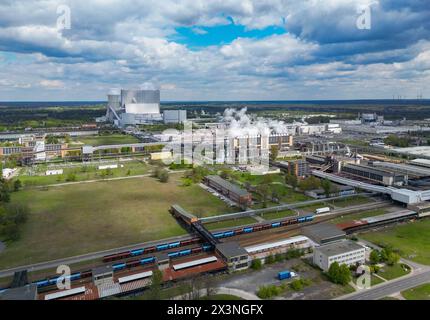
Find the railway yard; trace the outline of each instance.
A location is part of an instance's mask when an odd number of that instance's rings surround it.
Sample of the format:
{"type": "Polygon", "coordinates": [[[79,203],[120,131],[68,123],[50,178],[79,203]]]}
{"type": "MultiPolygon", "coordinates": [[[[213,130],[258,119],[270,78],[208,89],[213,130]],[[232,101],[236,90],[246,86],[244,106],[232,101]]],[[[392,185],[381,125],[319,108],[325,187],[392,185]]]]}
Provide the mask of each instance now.
{"type": "MultiPolygon", "coordinates": [[[[71,275],[72,287],[69,292],[56,290],[57,276],[49,276],[34,281],[38,289],[40,299],[69,299],[76,300],[95,299],[134,294],[144,291],[150,284],[153,270],[163,269],[163,281],[167,283],[191,278],[198,274],[228,272],[228,265],[207,240],[201,237],[195,236],[187,239],[140,248],[105,256],[98,262],[91,264],[97,268],[89,269],[73,270],[71,275]],[[96,286],[94,278],[96,272],[105,267],[112,276],[112,281],[108,284],[96,286]]],[[[373,227],[372,223],[381,224],[386,220],[387,224],[395,219],[404,216],[408,219],[414,219],[418,216],[411,211],[400,210],[390,202],[375,201],[369,204],[340,209],[320,216],[308,215],[275,220],[268,223],[257,223],[233,229],[222,229],[213,231],[212,235],[222,243],[237,242],[244,248],[261,245],[266,245],[268,251],[280,241],[300,235],[303,226],[317,224],[341,217],[353,216],[367,210],[377,207],[397,212],[385,214],[376,217],[368,223],[373,227]]],[[[345,228],[350,233],[352,232],[349,225],[345,228]]]]}
{"type": "MultiPolygon", "coordinates": [[[[354,246],[364,250],[363,257],[348,263],[353,277],[353,268],[370,261],[370,249],[360,241],[366,240],[381,245],[380,249],[394,247],[410,270],[412,262],[428,264],[427,245],[416,245],[418,252],[395,240],[398,234],[411,239],[418,244],[423,238],[413,238],[414,230],[425,230],[430,212],[430,191],[426,187],[430,174],[426,161],[394,161],[390,158],[353,153],[344,145],[336,145],[336,152],[324,149],[316,152],[303,151],[300,158],[271,160],[268,173],[253,175],[246,166],[229,165],[193,167],[185,164],[170,166],[149,159],[161,155],[144,149],[154,146],[154,142],[131,145],[96,145],[100,150],[138,148],[143,155],[109,164],[107,158],[94,162],[94,158],[88,160],[90,164],[74,162],[67,166],[67,175],[76,174],[76,182],[43,174],[49,167],[45,164],[23,170],[23,188],[11,194],[11,203],[28,203],[31,214],[21,228],[19,238],[4,245],[0,257],[0,296],[20,294],[20,290],[29,289],[39,300],[86,300],[139,297],[146,296],[155,280],[166,291],[199,278],[203,282],[213,278],[218,287],[229,286],[236,290],[250,290],[246,283],[252,283],[252,294],[257,294],[261,287],[272,285],[283,290],[282,299],[309,298],[334,298],[357,290],[353,282],[341,286],[329,282],[327,275],[328,270],[317,264],[316,253],[332,245],[334,251],[354,246]],[[276,279],[275,271],[281,272],[283,268],[295,268],[299,278],[281,282],[276,279]],[[68,266],[71,272],[61,276],[56,270],[57,266],[68,266]],[[290,288],[290,284],[298,282],[304,289],[299,293],[290,288]],[[71,286],[61,290],[58,285],[69,282],[71,286]],[[259,260],[263,270],[254,269],[259,260]],[[168,177],[162,182],[160,171],[168,177]]],[[[404,276],[402,264],[383,265],[380,274],[372,274],[373,285],[391,281],[390,274],[404,276]]],[[[270,141],[281,145],[287,140],[281,135],[274,135],[270,141]]],[[[301,149],[311,138],[306,138],[298,142],[301,149]]]]}

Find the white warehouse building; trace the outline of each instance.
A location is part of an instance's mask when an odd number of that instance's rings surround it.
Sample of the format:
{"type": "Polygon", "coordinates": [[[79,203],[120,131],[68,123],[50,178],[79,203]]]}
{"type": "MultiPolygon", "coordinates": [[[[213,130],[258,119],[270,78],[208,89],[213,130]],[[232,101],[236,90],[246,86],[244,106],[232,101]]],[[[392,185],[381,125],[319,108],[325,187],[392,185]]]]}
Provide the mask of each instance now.
{"type": "Polygon", "coordinates": [[[313,263],[319,267],[324,271],[328,271],[332,263],[336,262],[340,265],[345,264],[349,266],[356,264],[365,264],[365,248],[362,246],[352,241],[348,240],[343,240],[314,248],[313,257],[313,263]]]}

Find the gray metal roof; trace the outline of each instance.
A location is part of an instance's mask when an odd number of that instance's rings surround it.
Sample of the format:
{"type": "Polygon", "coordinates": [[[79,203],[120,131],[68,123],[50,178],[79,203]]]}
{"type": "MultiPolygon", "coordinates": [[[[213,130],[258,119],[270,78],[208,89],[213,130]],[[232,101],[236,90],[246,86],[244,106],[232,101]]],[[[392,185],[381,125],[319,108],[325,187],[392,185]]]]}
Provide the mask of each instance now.
{"type": "Polygon", "coordinates": [[[338,228],[334,225],[329,223],[320,223],[313,225],[303,227],[303,234],[308,237],[317,242],[320,243],[327,241],[331,239],[337,239],[343,237],[345,237],[346,233],[338,228]]]}
{"type": "Polygon", "coordinates": [[[361,249],[365,248],[364,247],[350,240],[343,240],[345,241],[341,241],[335,242],[315,248],[315,250],[319,251],[326,256],[334,256],[342,254],[361,249]]]}
{"type": "Polygon", "coordinates": [[[25,286],[16,288],[8,289],[7,288],[4,292],[0,293],[0,300],[37,300],[37,285],[35,284],[30,284],[25,286]]]}
{"type": "Polygon", "coordinates": [[[368,166],[363,165],[351,164],[347,164],[343,166],[345,167],[352,168],[358,170],[374,174],[384,176],[401,176],[404,174],[397,173],[387,170],[385,170],[368,166]]]}
{"type": "Polygon", "coordinates": [[[217,244],[216,246],[216,250],[220,252],[223,256],[228,258],[246,255],[249,253],[242,247],[241,247],[239,243],[235,241],[230,241],[232,242],[228,242],[217,244]]]}
{"type": "Polygon", "coordinates": [[[92,274],[93,276],[102,275],[104,274],[113,272],[112,267],[110,265],[107,265],[103,266],[99,266],[92,269],[92,274]]]}
{"type": "Polygon", "coordinates": [[[216,175],[210,175],[205,177],[208,179],[218,184],[232,192],[240,196],[248,196],[249,194],[249,192],[226,180],[216,175]]]}

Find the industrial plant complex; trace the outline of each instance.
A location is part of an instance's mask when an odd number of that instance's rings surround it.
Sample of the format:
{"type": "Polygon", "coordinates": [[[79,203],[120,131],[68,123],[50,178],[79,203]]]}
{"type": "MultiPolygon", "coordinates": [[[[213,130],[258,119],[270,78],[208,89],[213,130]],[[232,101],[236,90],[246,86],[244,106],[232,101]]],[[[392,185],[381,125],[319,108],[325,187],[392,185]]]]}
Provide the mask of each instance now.
{"type": "MultiPolygon", "coordinates": [[[[266,116],[251,115],[244,110],[227,109],[222,113],[197,113],[189,110],[160,107],[160,90],[124,90],[109,92],[105,115],[79,126],[44,129],[29,128],[24,131],[1,133],[0,156],[4,159],[3,180],[12,183],[17,180],[23,181],[16,188],[18,194],[35,187],[44,189],[67,188],[67,184],[89,186],[103,179],[105,187],[117,182],[146,179],[138,195],[121,204],[121,211],[132,201],[138,201],[136,212],[147,209],[151,221],[162,221],[157,232],[162,233],[167,226],[175,230],[171,237],[148,239],[138,244],[118,242],[118,247],[86,254],[66,277],[51,273],[52,263],[40,261],[34,264],[38,271],[35,275],[30,267],[12,266],[0,272],[0,299],[81,300],[139,297],[152,292],[152,284],[157,280],[162,288],[176,287],[195,279],[219,281],[219,288],[229,286],[244,297],[261,298],[266,285],[284,289],[284,297],[292,297],[286,287],[309,286],[308,292],[320,292],[317,283],[328,283],[328,278],[343,290],[349,284],[353,291],[340,297],[353,298],[362,290],[353,283],[365,265],[386,270],[397,268],[406,274],[414,265],[403,258],[394,262],[383,260],[373,261],[376,253],[382,256],[383,249],[361,238],[362,233],[390,227],[421,223],[430,215],[430,160],[425,153],[417,155],[414,148],[400,148],[389,145],[388,135],[428,131],[430,124],[390,121],[376,114],[360,114],[356,120],[339,119],[328,122],[310,124],[306,120],[285,122],[266,116]],[[347,271],[348,283],[341,285],[332,277],[334,266],[347,271]],[[164,192],[171,194],[161,203],[162,211],[149,202],[164,192]],[[169,189],[148,196],[152,189],[163,188],[163,182],[169,189]],[[71,285],[65,290],[57,286],[67,280],[71,285]],[[204,201],[204,205],[194,206],[197,201],[204,201]],[[315,275],[327,277],[315,281],[315,275]]],[[[387,284],[392,280],[374,272],[372,276],[387,284]]],[[[68,264],[71,259],[60,255],[58,264],[68,264]]]]}

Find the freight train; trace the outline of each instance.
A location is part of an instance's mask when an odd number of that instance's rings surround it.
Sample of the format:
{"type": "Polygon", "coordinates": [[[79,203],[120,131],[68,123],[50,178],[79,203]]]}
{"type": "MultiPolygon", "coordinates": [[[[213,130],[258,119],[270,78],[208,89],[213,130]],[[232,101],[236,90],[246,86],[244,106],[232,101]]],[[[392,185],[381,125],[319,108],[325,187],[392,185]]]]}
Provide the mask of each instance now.
{"type": "MultiPolygon", "coordinates": [[[[114,272],[125,269],[130,269],[142,265],[148,265],[156,263],[156,258],[154,256],[133,260],[125,262],[116,263],[111,266],[114,272]]],[[[202,252],[213,250],[212,246],[208,244],[205,244],[200,246],[189,249],[181,250],[168,253],[169,258],[181,257],[202,252]]],[[[40,280],[34,282],[39,288],[54,285],[58,282],[59,276],[55,276],[40,280]]],[[[72,280],[73,281],[93,276],[92,275],[92,271],[90,270],[83,272],[78,272],[64,278],[72,280]]]]}
{"type": "MultiPolygon", "coordinates": [[[[213,233],[214,237],[219,239],[224,238],[261,231],[274,228],[301,223],[309,222],[314,219],[314,215],[306,215],[308,216],[290,217],[277,222],[258,224],[234,229],[221,232],[213,233]]],[[[103,257],[103,262],[108,262],[142,255],[190,245],[193,244],[202,242],[202,238],[194,237],[185,240],[167,243],[154,246],[131,250],[103,257]]],[[[125,262],[113,263],[112,268],[114,272],[128,268],[136,267],[142,265],[152,264],[156,262],[156,258],[153,256],[142,259],[138,259],[125,262]]],[[[170,259],[174,258],[181,257],[205,251],[213,250],[213,246],[207,244],[203,244],[197,247],[167,253],[170,259]]],[[[35,282],[38,287],[44,287],[56,284],[58,276],[51,277],[41,280],[35,282]]],[[[92,276],[91,270],[88,271],[75,273],[69,276],[72,281],[92,276]]]]}
{"type": "Polygon", "coordinates": [[[400,211],[394,212],[366,218],[363,218],[359,220],[355,220],[342,223],[339,223],[337,226],[348,234],[359,231],[379,226],[382,226],[397,222],[401,222],[416,219],[421,217],[417,212],[409,210],[402,210],[400,211]]]}
{"type": "Polygon", "coordinates": [[[202,242],[202,238],[197,237],[192,238],[180,241],[163,244],[137,249],[127,251],[109,255],[103,257],[103,262],[108,262],[122,259],[156,252],[174,248],[186,246],[202,242]]]}
{"type": "Polygon", "coordinates": [[[214,233],[213,236],[218,239],[230,237],[264,230],[300,223],[310,222],[314,219],[314,215],[306,215],[308,216],[303,216],[291,218],[284,219],[280,221],[269,223],[258,224],[251,226],[244,227],[226,231],[214,233]]]}

